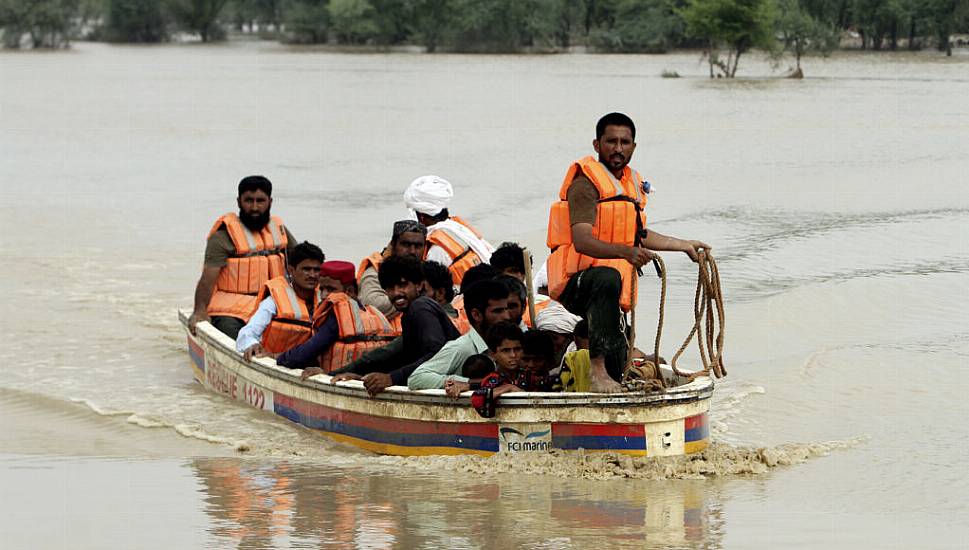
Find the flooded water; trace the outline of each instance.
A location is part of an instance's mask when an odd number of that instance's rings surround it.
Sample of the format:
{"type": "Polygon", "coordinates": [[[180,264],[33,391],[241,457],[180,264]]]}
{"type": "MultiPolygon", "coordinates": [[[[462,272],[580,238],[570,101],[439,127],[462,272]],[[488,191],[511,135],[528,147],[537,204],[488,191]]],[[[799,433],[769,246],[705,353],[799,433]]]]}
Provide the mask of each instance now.
{"type": "MultiPolygon", "coordinates": [[[[966,366],[969,350],[969,151],[969,55],[843,55],[806,62],[807,80],[709,81],[697,56],[450,56],[338,54],[253,43],[210,46],[122,47],[88,44],[57,53],[0,52],[0,230],[5,344],[0,350],[0,512],[0,546],[12,548],[196,547],[431,548],[963,548],[969,545],[969,485],[965,471],[966,366]],[[233,209],[235,185],[244,174],[263,173],[275,182],[274,208],[299,238],[321,244],[329,258],[356,261],[385,244],[392,221],[404,215],[400,193],[415,176],[436,172],[456,185],[452,212],[468,217],[493,241],[525,242],[542,257],[547,208],[570,161],[590,152],[595,120],[610,109],[628,112],[639,126],[635,164],[655,186],[649,223],[663,233],[706,240],[715,247],[726,299],[727,377],[718,384],[711,414],[714,447],[700,459],[645,463],[606,456],[550,457],[510,464],[499,459],[378,457],[330,442],[297,426],[206,392],[193,381],[175,308],[190,306],[206,233],[216,216],[233,209]],[[676,70],[687,78],[661,79],[662,69],[676,70]]],[[[671,281],[663,350],[670,355],[689,328],[696,272],[685,256],[665,255],[671,281]]],[[[654,327],[658,281],[647,277],[641,284],[638,327],[654,327]]],[[[769,64],[745,58],[741,74],[770,74],[769,64]]],[[[649,347],[652,330],[640,328],[640,347],[649,347]]]]}

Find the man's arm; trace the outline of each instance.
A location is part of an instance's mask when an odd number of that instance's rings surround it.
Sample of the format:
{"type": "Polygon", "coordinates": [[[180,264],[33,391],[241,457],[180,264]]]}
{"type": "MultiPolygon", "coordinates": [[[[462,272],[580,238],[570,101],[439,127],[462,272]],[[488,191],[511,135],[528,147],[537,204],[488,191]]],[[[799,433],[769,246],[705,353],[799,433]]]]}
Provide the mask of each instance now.
{"type": "Polygon", "coordinates": [[[439,389],[444,387],[445,380],[450,377],[465,382],[466,378],[454,375],[461,367],[466,359],[470,355],[460,340],[452,340],[443,346],[440,351],[429,360],[415,369],[413,373],[408,377],[407,382],[409,389],[415,390],[426,389],[439,389]]]}
{"type": "Polygon", "coordinates": [[[655,256],[650,251],[644,248],[600,241],[593,236],[593,225],[586,223],[573,224],[571,229],[573,243],[577,252],[589,256],[602,259],[625,259],[638,268],[650,261],[655,256]]]}
{"type": "Polygon", "coordinates": [[[309,340],[280,354],[276,360],[278,365],[289,368],[305,368],[317,365],[317,359],[324,352],[336,341],[339,335],[339,330],[336,317],[331,315],[309,340]]]}
{"type": "Polygon", "coordinates": [[[239,353],[244,352],[252,346],[259,343],[265,330],[277,313],[275,301],[270,297],[266,297],[259,305],[256,312],[244,327],[239,331],[236,341],[236,349],[239,353]]]}
{"type": "Polygon", "coordinates": [[[195,291],[194,300],[194,310],[188,322],[189,329],[193,335],[196,331],[196,324],[201,321],[208,321],[207,307],[212,297],[219,274],[221,270],[220,266],[205,265],[195,291]]]}
{"type": "Polygon", "coordinates": [[[710,246],[700,241],[694,240],[686,240],[664,235],[650,229],[642,245],[652,250],[685,252],[694,262],[698,260],[697,254],[700,249],[705,249],[708,253],[711,249],[710,246]]]}

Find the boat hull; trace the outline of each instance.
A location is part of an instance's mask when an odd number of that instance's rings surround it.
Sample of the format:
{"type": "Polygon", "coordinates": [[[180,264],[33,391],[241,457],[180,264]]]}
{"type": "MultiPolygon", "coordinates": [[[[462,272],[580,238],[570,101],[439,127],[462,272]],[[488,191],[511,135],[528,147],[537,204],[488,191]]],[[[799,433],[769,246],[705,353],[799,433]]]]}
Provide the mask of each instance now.
{"type": "MultiPolygon", "coordinates": [[[[640,456],[671,456],[697,452],[709,445],[709,407],[714,383],[706,376],[662,394],[511,393],[501,396],[495,418],[482,418],[475,412],[466,396],[453,401],[440,390],[411,391],[395,386],[371,399],[358,381],[331,383],[329,376],[319,375],[303,382],[300,378],[301,371],[281,368],[271,359],[246,360],[234,350],[234,342],[207,323],[200,323],[194,336],[186,330],[191,365],[196,380],[209,389],[230,398],[286,418],[341,442],[380,454],[409,456],[418,455],[438,455],[548,452],[552,450],[619,453],[640,456]]],[[[180,313],[184,325],[188,313],[180,313]]]]}

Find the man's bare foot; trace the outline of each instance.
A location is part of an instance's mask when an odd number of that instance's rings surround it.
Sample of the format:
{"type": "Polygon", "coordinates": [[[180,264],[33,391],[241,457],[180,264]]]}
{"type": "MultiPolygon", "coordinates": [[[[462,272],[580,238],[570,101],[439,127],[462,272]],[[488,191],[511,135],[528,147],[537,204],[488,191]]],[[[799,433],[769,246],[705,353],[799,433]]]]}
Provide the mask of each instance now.
{"type": "Polygon", "coordinates": [[[597,357],[591,359],[590,380],[590,391],[598,393],[616,393],[622,391],[622,386],[609,376],[605,368],[605,363],[604,358],[597,357]]]}

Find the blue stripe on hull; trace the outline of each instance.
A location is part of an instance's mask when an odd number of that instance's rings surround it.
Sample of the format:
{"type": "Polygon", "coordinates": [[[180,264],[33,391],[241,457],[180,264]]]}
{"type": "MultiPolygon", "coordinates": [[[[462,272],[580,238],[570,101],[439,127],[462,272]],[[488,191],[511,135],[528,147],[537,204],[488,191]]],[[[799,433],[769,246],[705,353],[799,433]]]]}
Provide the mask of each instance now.
{"type": "Polygon", "coordinates": [[[585,449],[610,450],[646,450],[646,438],[634,438],[619,436],[580,436],[558,437],[553,436],[552,445],[555,448],[572,450],[581,448],[585,449]]]}
{"type": "Polygon", "coordinates": [[[497,438],[488,438],[473,436],[463,436],[451,434],[411,434],[382,431],[371,428],[351,425],[328,419],[304,415],[289,407],[274,402],[274,411],[279,415],[310,428],[344,435],[368,441],[380,443],[411,447],[450,447],[495,452],[499,451],[497,438]]]}
{"type": "Polygon", "coordinates": [[[685,431],[684,440],[685,442],[689,442],[698,441],[709,438],[709,424],[704,424],[704,425],[691,429],[685,431]]]}

